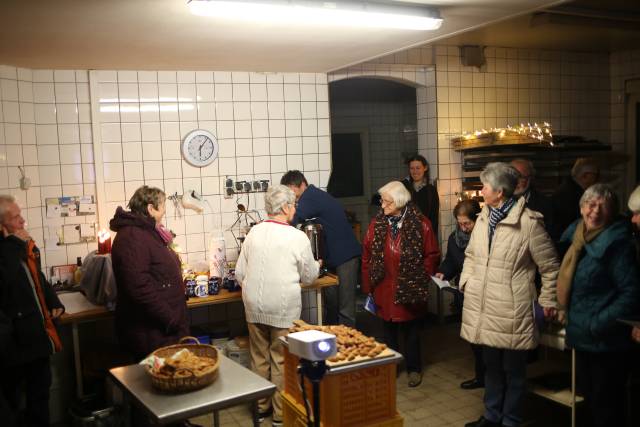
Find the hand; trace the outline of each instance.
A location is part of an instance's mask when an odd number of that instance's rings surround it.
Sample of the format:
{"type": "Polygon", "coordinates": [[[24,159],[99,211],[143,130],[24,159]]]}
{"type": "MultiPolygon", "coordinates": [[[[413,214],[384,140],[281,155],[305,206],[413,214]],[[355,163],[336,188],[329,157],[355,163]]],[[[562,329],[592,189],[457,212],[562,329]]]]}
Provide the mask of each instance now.
{"type": "Polygon", "coordinates": [[[26,242],[27,241],[31,240],[31,236],[30,235],[26,229],[21,229],[17,230],[12,234],[26,242]]]}
{"type": "Polygon", "coordinates": [[[64,310],[63,308],[53,308],[55,309],[51,310],[51,317],[54,319],[58,318],[59,316],[63,314],[64,310]]]}
{"type": "Polygon", "coordinates": [[[552,320],[556,317],[557,313],[556,309],[552,307],[543,307],[543,311],[545,319],[548,320],[552,320]]]}
{"type": "Polygon", "coordinates": [[[438,272],[434,274],[434,276],[441,280],[444,280],[444,274],[440,272],[438,272]]]}
{"type": "Polygon", "coordinates": [[[318,264],[319,262],[319,267],[322,268],[324,263],[322,259],[317,260],[318,264]]]}
{"type": "Polygon", "coordinates": [[[640,327],[634,327],[632,331],[632,339],[637,342],[640,343],[640,327]]]}

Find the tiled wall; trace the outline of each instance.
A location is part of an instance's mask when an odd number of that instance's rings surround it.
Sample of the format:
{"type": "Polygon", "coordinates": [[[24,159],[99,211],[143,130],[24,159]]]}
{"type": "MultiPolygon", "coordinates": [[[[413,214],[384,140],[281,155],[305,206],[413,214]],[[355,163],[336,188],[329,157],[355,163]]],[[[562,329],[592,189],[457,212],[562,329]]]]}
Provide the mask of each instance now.
{"type": "Polygon", "coordinates": [[[461,155],[450,148],[450,139],[464,131],[525,123],[550,122],[556,134],[577,135],[609,142],[610,88],[609,63],[608,54],[595,54],[486,47],[485,52],[487,64],[481,69],[461,66],[458,46],[437,46],[435,53],[436,67],[438,130],[438,161],[439,191],[441,198],[441,217],[443,236],[447,236],[452,228],[451,210],[455,205],[457,197],[455,193],[461,191],[461,155]]]}
{"type": "MultiPolygon", "coordinates": [[[[193,189],[203,194],[207,202],[204,215],[189,211],[180,216],[169,202],[167,207],[166,224],[178,235],[177,239],[189,262],[205,259],[209,231],[228,228],[236,219],[237,202],[256,210],[264,217],[263,192],[226,199],[221,195],[226,175],[235,179],[267,179],[276,183],[288,169],[301,169],[311,184],[326,188],[330,167],[330,142],[327,80],[325,74],[155,71],[94,71],[96,92],[91,94],[88,71],[30,70],[3,65],[0,69],[1,86],[0,193],[13,193],[23,208],[31,231],[42,248],[48,235],[72,219],[51,220],[46,218],[43,198],[95,194],[105,207],[98,220],[106,225],[118,205],[124,206],[137,187],[145,184],[160,187],[168,194],[193,189]],[[218,160],[204,168],[194,168],[182,160],[179,143],[187,133],[196,128],[207,129],[219,137],[220,151],[218,160]],[[19,189],[19,169],[23,165],[32,182],[32,188],[26,192],[19,189]],[[97,128],[96,147],[101,147],[102,163],[95,163],[93,153],[92,124],[97,128]],[[104,193],[96,194],[96,174],[104,183],[104,193]],[[99,115],[91,120],[92,100],[99,115]]],[[[69,245],[43,251],[45,266],[73,263],[97,245],[91,243],[69,245]]],[[[237,253],[231,233],[225,233],[229,259],[235,259],[237,253]]],[[[99,221],[93,217],[76,217],[83,221],[99,221]]]]}
{"type": "MultiPolygon", "coordinates": [[[[611,53],[610,60],[611,88],[611,132],[610,141],[616,150],[633,154],[627,146],[625,131],[627,108],[626,102],[631,90],[636,97],[640,95],[637,89],[640,85],[640,50],[611,53]],[[628,84],[632,82],[635,82],[635,89],[631,89],[628,84]]],[[[626,185],[625,197],[639,184],[630,177],[630,185],[626,185]]],[[[637,169],[640,165],[635,165],[637,169]]],[[[636,126],[640,125],[636,122],[636,126]]]]}
{"type": "MultiPolygon", "coordinates": [[[[95,195],[88,75],[87,71],[59,70],[32,70],[0,65],[0,79],[2,110],[0,117],[0,192],[14,195],[20,204],[30,232],[41,248],[45,249],[45,237],[55,237],[62,225],[96,221],[94,216],[60,219],[47,219],[44,204],[45,197],[95,195]],[[31,188],[26,191],[19,189],[20,174],[18,166],[22,167],[31,181],[31,188]]],[[[41,252],[47,266],[75,263],[76,257],[85,255],[89,249],[87,243],[63,246],[50,246],[41,252]]]]}
{"type": "MultiPolygon", "coordinates": [[[[310,183],[326,188],[330,167],[330,142],[327,80],[325,74],[292,74],[233,72],[139,71],[99,71],[98,76],[99,119],[103,153],[105,192],[108,212],[113,212],[118,205],[123,205],[140,185],[145,184],[163,188],[167,194],[181,193],[193,189],[204,195],[207,202],[204,216],[187,210],[181,218],[170,203],[167,210],[167,224],[178,236],[176,240],[187,254],[189,262],[205,259],[208,233],[213,230],[225,230],[236,221],[237,202],[259,210],[264,219],[263,192],[225,199],[222,194],[225,177],[241,180],[266,179],[278,183],[283,173],[291,169],[302,170],[310,183]],[[192,167],[181,158],[180,142],[187,133],[198,128],[209,130],[219,138],[219,158],[205,168],[192,167]]],[[[233,259],[238,255],[230,232],[226,232],[228,256],[233,259]]]]}

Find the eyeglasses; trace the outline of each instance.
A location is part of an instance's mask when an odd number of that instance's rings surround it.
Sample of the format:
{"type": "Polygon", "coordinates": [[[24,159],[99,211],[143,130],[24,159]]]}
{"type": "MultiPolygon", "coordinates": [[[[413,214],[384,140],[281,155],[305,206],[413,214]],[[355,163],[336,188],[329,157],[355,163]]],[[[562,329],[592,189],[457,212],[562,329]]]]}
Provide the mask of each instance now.
{"type": "Polygon", "coordinates": [[[394,200],[391,200],[381,199],[381,205],[389,205],[394,203],[394,200]]]}

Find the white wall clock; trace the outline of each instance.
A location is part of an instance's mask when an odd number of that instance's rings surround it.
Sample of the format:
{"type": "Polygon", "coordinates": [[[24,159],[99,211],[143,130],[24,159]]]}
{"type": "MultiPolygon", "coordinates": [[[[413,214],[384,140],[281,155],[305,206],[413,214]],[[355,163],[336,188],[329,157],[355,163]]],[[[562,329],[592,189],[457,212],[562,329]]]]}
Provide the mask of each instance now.
{"type": "Polygon", "coordinates": [[[219,148],[217,138],[210,132],[200,129],[196,129],[188,134],[184,139],[182,145],[182,154],[185,160],[190,164],[196,167],[203,167],[212,163],[218,156],[219,148]]]}

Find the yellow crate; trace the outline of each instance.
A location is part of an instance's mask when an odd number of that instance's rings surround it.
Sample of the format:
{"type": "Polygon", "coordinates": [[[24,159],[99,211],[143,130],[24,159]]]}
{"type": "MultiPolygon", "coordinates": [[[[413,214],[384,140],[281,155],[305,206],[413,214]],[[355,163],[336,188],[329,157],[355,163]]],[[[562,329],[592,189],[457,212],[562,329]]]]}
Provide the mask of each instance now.
{"type": "MultiPolygon", "coordinates": [[[[320,383],[320,412],[323,425],[330,426],[342,426],[346,427],[368,425],[376,425],[381,422],[389,420],[397,416],[396,405],[396,363],[390,363],[381,365],[359,369],[340,374],[326,375],[320,383]]],[[[304,415],[304,407],[297,369],[299,358],[290,353],[285,346],[284,371],[284,392],[301,410],[304,415]]],[[[311,382],[305,379],[305,387],[308,400],[311,404],[313,398],[311,382]]]]}

